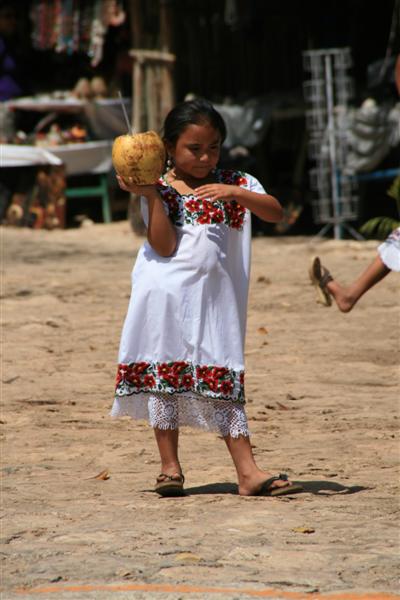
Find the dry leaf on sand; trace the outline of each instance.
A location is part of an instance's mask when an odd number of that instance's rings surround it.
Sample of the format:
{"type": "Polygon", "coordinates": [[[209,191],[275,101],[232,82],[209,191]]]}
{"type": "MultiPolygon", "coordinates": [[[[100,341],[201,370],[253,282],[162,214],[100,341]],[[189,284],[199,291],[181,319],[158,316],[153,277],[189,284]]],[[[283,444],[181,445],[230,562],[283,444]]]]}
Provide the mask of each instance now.
{"type": "Polygon", "coordinates": [[[257,331],[259,331],[257,332],[264,335],[268,334],[268,330],[263,326],[261,327],[259,327],[257,331]]]}
{"type": "Polygon", "coordinates": [[[110,476],[108,469],[105,469],[92,478],[93,479],[103,480],[107,480],[111,477],[110,476]]]}
{"type": "Polygon", "coordinates": [[[315,529],[310,527],[306,527],[305,526],[301,527],[296,527],[291,530],[294,532],[299,533],[310,534],[315,532],[315,529]]]}

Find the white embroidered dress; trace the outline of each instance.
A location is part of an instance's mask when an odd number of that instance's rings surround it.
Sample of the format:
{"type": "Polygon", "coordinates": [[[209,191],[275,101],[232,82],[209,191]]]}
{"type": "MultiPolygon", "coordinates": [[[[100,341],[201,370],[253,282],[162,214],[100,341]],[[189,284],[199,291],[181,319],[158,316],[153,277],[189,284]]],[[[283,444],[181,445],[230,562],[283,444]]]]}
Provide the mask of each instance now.
{"type": "Polygon", "coordinates": [[[383,262],[387,267],[393,271],[400,272],[400,226],[399,228],[394,229],[390,235],[386,239],[383,243],[379,245],[378,252],[383,262]]]}
{"type": "MultiPolygon", "coordinates": [[[[152,426],[164,429],[188,425],[218,432],[235,437],[249,434],[244,407],[244,349],[251,250],[251,213],[235,201],[226,202],[199,200],[192,195],[181,195],[162,178],[158,184],[165,208],[177,231],[178,241],[175,253],[169,257],[160,257],[146,241],[139,251],[132,275],[132,293],[123,329],[119,354],[115,398],[111,414],[148,420],[152,426]]],[[[266,193],[260,183],[252,176],[241,172],[216,169],[215,174],[218,182],[238,185],[259,193],[266,193]]],[[[147,224],[147,201],[142,198],[142,216],[147,224]]]]}

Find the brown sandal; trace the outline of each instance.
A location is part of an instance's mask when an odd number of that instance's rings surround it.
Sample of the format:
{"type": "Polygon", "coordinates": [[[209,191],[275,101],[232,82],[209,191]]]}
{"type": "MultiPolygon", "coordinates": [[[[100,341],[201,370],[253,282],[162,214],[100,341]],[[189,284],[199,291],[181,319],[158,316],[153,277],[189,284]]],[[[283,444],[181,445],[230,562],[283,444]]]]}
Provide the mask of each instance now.
{"type": "Polygon", "coordinates": [[[325,306],[332,306],[332,301],[331,295],[326,285],[331,281],[333,281],[333,278],[328,270],[324,267],[321,264],[319,257],[313,257],[309,270],[310,279],[315,288],[316,292],[316,301],[321,304],[325,306]]]}
{"type": "Polygon", "coordinates": [[[289,484],[285,486],[281,486],[277,487],[272,485],[275,481],[288,481],[288,475],[285,473],[281,473],[278,475],[270,478],[264,481],[260,489],[256,495],[261,496],[274,496],[287,495],[297,493],[304,491],[303,485],[298,484],[289,484]]]}
{"type": "Polygon", "coordinates": [[[183,487],[185,479],[183,473],[176,473],[172,475],[162,473],[156,478],[155,492],[164,497],[170,497],[183,496],[185,493],[183,487]]]}

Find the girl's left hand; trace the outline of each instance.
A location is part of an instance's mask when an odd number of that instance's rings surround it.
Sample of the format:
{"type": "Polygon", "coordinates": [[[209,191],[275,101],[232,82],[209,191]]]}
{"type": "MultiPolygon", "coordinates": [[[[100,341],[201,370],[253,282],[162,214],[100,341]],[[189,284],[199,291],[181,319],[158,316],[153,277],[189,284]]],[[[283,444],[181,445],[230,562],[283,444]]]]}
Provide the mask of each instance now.
{"type": "Polygon", "coordinates": [[[212,201],[220,200],[221,201],[229,201],[234,199],[237,194],[239,188],[238,186],[222,184],[205,184],[195,189],[195,194],[198,199],[206,199],[212,201]]]}

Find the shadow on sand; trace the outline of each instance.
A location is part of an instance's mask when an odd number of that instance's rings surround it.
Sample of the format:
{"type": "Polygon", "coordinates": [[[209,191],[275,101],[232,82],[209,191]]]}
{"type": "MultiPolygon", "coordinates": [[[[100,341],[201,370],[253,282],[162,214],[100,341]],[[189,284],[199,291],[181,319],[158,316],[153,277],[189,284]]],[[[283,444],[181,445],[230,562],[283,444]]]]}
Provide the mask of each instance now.
{"type": "MultiPolygon", "coordinates": [[[[308,481],[292,480],[292,484],[300,484],[303,488],[303,490],[284,495],[281,497],[292,497],[306,493],[310,493],[316,495],[324,496],[341,494],[342,495],[353,494],[373,488],[356,485],[345,485],[331,480],[327,481],[322,480],[314,481],[308,481]]],[[[218,495],[225,494],[238,495],[238,488],[237,484],[227,482],[223,483],[217,482],[193,487],[186,487],[182,497],[196,495],[218,495]]],[[[141,492],[154,492],[154,490],[146,489],[141,492]]]]}
{"type": "MultiPolygon", "coordinates": [[[[357,485],[344,485],[334,481],[327,481],[321,480],[315,481],[305,481],[293,480],[292,483],[302,485],[303,489],[302,491],[286,495],[291,496],[307,493],[311,493],[315,495],[352,494],[360,492],[369,489],[369,488],[357,485]]],[[[238,494],[238,488],[236,484],[230,483],[211,483],[204,485],[184,488],[186,495],[215,494],[238,494]]]]}

